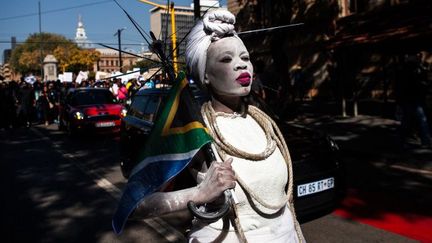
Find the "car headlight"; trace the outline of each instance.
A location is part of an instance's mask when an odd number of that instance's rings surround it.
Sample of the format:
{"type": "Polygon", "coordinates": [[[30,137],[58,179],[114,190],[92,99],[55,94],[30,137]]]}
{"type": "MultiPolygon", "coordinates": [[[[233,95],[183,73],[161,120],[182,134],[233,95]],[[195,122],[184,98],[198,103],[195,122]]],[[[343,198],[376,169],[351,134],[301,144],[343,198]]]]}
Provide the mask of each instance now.
{"type": "Polygon", "coordinates": [[[78,120],[83,120],[84,118],[84,114],[82,112],[78,111],[74,113],[74,118],[78,120]]]}
{"type": "Polygon", "coordinates": [[[337,144],[332,138],[329,137],[327,138],[328,142],[329,145],[331,150],[334,151],[338,151],[339,149],[338,145],[337,144]]]}
{"type": "Polygon", "coordinates": [[[126,117],[127,113],[127,109],[126,108],[122,108],[121,112],[121,116],[124,117],[126,117]]]}

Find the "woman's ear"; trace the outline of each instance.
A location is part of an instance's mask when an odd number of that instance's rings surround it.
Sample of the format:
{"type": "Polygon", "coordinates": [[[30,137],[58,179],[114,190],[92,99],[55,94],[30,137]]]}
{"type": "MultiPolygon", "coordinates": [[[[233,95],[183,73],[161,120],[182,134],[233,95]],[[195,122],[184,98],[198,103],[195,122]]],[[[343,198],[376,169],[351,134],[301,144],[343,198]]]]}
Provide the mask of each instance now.
{"type": "Polygon", "coordinates": [[[205,85],[209,85],[210,83],[208,79],[207,74],[205,73],[203,82],[205,85]]]}

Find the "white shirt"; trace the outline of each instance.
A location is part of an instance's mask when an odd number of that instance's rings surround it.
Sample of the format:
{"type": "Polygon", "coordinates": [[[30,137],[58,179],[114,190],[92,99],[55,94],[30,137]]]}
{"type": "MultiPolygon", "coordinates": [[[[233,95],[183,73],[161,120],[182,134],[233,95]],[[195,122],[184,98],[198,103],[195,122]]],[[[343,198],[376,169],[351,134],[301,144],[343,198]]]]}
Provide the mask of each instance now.
{"type": "MultiPolygon", "coordinates": [[[[268,209],[254,200],[251,206],[245,193],[238,183],[234,189],[235,194],[239,201],[237,206],[240,223],[249,242],[297,242],[298,240],[293,222],[292,213],[288,207],[277,210],[268,209]]],[[[273,205],[279,205],[286,200],[286,196],[285,187],[287,183],[288,175],[288,168],[280,151],[278,148],[267,158],[261,161],[252,161],[241,158],[233,157],[233,161],[232,165],[235,172],[259,198],[268,204],[273,205]]],[[[261,153],[265,149],[267,142],[264,131],[260,126],[249,114],[245,118],[234,115],[229,117],[221,116],[216,117],[216,123],[225,139],[229,143],[238,149],[251,153],[261,153]]],[[[196,219],[194,220],[189,242],[197,242],[193,240],[201,242],[211,242],[221,235],[224,227],[224,223],[222,219],[210,224],[207,224],[196,219]]],[[[225,237],[223,242],[238,242],[233,226],[229,225],[229,232],[225,237]]]]}

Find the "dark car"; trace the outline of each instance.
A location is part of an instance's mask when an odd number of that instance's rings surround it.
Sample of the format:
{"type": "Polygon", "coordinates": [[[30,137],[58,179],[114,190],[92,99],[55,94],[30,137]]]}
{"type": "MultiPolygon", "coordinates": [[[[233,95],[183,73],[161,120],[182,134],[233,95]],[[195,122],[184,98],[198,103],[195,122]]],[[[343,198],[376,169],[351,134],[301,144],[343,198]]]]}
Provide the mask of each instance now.
{"type": "MultiPolygon", "coordinates": [[[[344,186],[341,166],[337,157],[338,148],[335,142],[329,137],[324,134],[310,130],[302,126],[283,122],[279,122],[275,119],[284,136],[289,149],[293,164],[294,182],[294,196],[296,213],[300,222],[304,222],[329,213],[338,205],[343,194],[344,186]]],[[[145,141],[152,128],[154,122],[168,92],[166,89],[141,89],[132,98],[132,102],[126,117],[122,120],[120,141],[121,147],[121,160],[120,164],[123,175],[127,179],[136,162],[140,145],[145,141]]],[[[260,104],[260,107],[265,111],[269,110],[260,104]]]]}
{"type": "Polygon", "coordinates": [[[125,116],[127,111],[125,107],[119,103],[108,89],[98,88],[81,88],[73,89],[74,88],[68,90],[67,94],[64,100],[62,100],[60,107],[60,114],[59,127],[61,130],[66,129],[72,134],[84,130],[98,133],[99,132],[119,132],[120,130],[121,118],[125,116]]]}

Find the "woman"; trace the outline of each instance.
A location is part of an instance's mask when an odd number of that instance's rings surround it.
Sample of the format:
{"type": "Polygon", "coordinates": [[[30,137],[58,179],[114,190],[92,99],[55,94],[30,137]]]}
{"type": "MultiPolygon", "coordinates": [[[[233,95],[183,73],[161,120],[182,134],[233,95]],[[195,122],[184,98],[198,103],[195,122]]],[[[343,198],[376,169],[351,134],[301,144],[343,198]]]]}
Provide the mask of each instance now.
{"type": "Polygon", "coordinates": [[[45,124],[45,126],[48,126],[49,124],[49,101],[47,93],[47,89],[46,86],[45,86],[40,94],[38,99],[37,102],[37,107],[39,115],[40,122],[45,124]]]}
{"type": "Polygon", "coordinates": [[[126,101],[128,97],[128,91],[126,87],[123,83],[120,82],[119,85],[120,83],[119,87],[117,97],[120,103],[122,104],[126,104],[126,101]]]}
{"type": "Polygon", "coordinates": [[[230,214],[214,222],[204,222],[198,219],[193,220],[188,242],[305,242],[300,227],[295,217],[292,201],[292,173],[291,162],[288,151],[282,136],[272,120],[257,108],[248,105],[244,98],[251,90],[253,70],[248,51],[234,31],[235,16],[225,10],[218,10],[207,14],[192,30],[188,39],[186,54],[187,65],[192,78],[207,87],[212,99],[203,105],[202,112],[206,124],[214,140],[213,146],[217,158],[208,169],[202,155],[198,154],[188,168],[197,181],[197,186],[177,191],[155,193],[145,199],[137,208],[133,214],[146,217],[186,209],[188,201],[193,201],[198,205],[210,204],[220,198],[226,189],[233,189],[238,202],[234,207],[237,216],[234,220],[230,214]]]}

